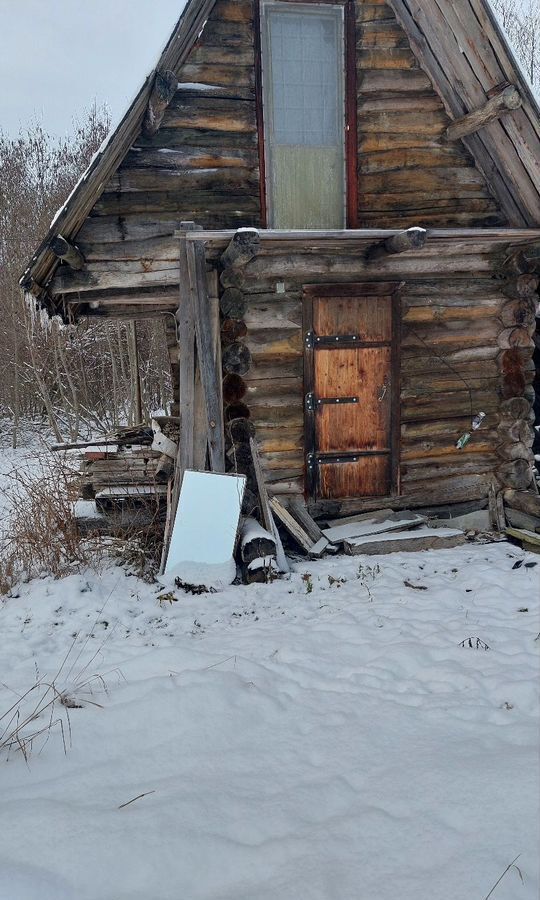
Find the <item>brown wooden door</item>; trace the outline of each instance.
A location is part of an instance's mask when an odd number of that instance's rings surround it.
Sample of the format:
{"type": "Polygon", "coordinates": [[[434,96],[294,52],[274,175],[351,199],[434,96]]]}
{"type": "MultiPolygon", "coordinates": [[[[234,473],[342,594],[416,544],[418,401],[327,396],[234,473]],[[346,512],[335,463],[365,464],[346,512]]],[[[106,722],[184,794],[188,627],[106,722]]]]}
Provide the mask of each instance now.
{"type": "Polygon", "coordinates": [[[305,288],[306,330],[306,428],[308,493],[319,499],[334,499],[389,495],[394,488],[395,468],[392,447],[396,424],[395,384],[396,356],[395,285],[373,283],[366,285],[317,286],[305,288]]]}

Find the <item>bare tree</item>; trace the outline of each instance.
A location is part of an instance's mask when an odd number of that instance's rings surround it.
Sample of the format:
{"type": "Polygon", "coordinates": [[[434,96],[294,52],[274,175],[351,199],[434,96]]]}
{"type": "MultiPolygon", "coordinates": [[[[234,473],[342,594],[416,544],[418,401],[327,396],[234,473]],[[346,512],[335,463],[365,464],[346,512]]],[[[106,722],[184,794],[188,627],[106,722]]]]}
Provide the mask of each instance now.
{"type": "Polygon", "coordinates": [[[540,44],[540,5],[538,0],[493,0],[493,5],[516,53],[533,87],[538,89],[540,85],[540,60],[539,56],[540,44]]]}
{"type": "MultiPolygon", "coordinates": [[[[76,441],[82,427],[86,431],[107,430],[128,419],[134,407],[133,345],[129,341],[128,324],[90,321],[76,327],[63,327],[59,321],[44,324],[36,313],[35,303],[25,304],[18,282],[22,270],[47,229],[55,211],[64,201],[106,135],[110,125],[107,111],[93,106],[81,122],[74,123],[73,133],[65,139],[53,140],[39,124],[34,124],[12,140],[0,132],[0,301],[2,305],[4,326],[0,332],[0,357],[4,361],[6,374],[0,382],[0,415],[11,418],[13,445],[17,445],[21,419],[46,415],[57,441],[65,435],[76,441]]],[[[167,356],[162,324],[148,321],[138,325],[138,354],[142,376],[141,388],[145,410],[165,408],[170,401],[170,382],[167,356]]]]}

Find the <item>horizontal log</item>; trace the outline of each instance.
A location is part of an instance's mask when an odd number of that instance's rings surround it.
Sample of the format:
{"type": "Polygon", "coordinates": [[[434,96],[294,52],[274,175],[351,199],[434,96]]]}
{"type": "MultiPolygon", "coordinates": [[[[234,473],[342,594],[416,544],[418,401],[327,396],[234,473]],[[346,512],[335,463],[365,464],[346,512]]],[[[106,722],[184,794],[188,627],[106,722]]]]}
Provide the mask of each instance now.
{"type": "Polygon", "coordinates": [[[209,99],[195,95],[191,97],[177,94],[167,110],[163,122],[165,128],[184,128],[199,129],[203,131],[238,132],[257,132],[255,104],[241,100],[232,100],[228,98],[213,97],[209,99]]]}
{"type": "Polygon", "coordinates": [[[510,280],[503,285],[502,292],[508,297],[513,299],[530,298],[538,299],[537,295],[540,282],[540,276],[533,274],[523,274],[515,278],[510,280]]]}
{"type": "Polygon", "coordinates": [[[243,399],[247,390],[247,384],[241,376],[234,374],[228,374],[224,377],[222,388],[223,398],[226,403],[233,403],[243,399]]]}
{"type": "Polygon", "coordinates": [[[518,510],[536,518],[540,519],[540,497],[537,493],[507,489],[503,493],[504,503],[512,509],[518,510]]]}
{"type": "Polygon", "coordinates": [[[258,163],[258,154],[254,147],[227,148],[223,149],[216,147],[206,147],[201,139],[202,146],[160,147],[135,147],[127,154],[119,171],[139,169],[175,169],[191,171],[201,169],[257,169],[258,163]]]}
{"type": "Polygon", "coordinates": [[[249,370],[251,363],[251,354],[249,348],[243,343],[237,341],[222,349],[222,364],[224,372],[228,374],[245,375],[249,370]]]}
{"type": "Polygon", "coordinates": [[[222,313],[225,318],[232,318],[242,320],[245,316],[247,305],[247,299],[243,292],[235,288],[228,288],[223,293],[220,300],[220,308],[222,313]]]}
{"type": "Polygon", "coordinates": [[[519,298],[521,299],[510,300],[503,305],[500,312],[501,323],[506,327],[534,325],[535,321],[536,305],[532,298],[519,298]]]}
{"type": "Polygon", "coordinates": [[[82,253],[78,247],[66,239],[61,235],[57,235],[50,241],[50,249],[61,261],[75,270],[80,270],[84,268],[85,263],[85,259],[82,253]]]}
{"type": "Polygon", "coordinates": [[[368,250],[366,256],[366,263],[371,264],[387,255],[394,255],[413,250],[418,251],[424,247],[427,237],[427,233],[424,228],[414,227],[399,233],[375,245],[368,250]]]}
{"type": "Polygon", "coordinates": [[[473,304],[466,296],[460,305],[433,304],[418,306],[410,306],[405,299],[402,305],[403,310],[402,321],[407,324],[416,324],[433,322],[434,324],[455,320],[472,322],[497,315],[501,307],[500,301],[495,299],[473,304]]]}
{"type": "Polygon", "coordinates": [[[534,342],[530,332],[527,327],[521,326],[506,328],[500,332],[497,339],[498,345],[501,349],[518,348],[531,348],[531,353],[534,347],[534,342]]]}
{"type": "Polygon", "coordinates": [[[260,240],[259,232],[255,229],[242,229],[237,231],[231,240],[228,246],[221,256],[220,262],[223,269],[238,269],[243,267],[255,257],[256,257],[259,250],[260,240]]]}
{"type": "Polygon", "coordinates": [[[377,70],[365,70],[359,74],[358,83],[358,91],[361,96],[372,94],[380,95],[385,92],[409,93],[430,91],[432,87],[430,80],[420,69],[413,69],[407,70],[379,69],[377,70]]]}
{"type": "Polygon", "coordinates": [[[496,449],[497,456],[505,460],[526,460],[532,465],[534,461],[534,455],[529,447],[525,444],[521,442],[512,442],[499,445],[496,449]]]}
{"type": "Polygon", "coordinates": [[[258,185],[259,180],[257,170],[234,167],[227,169],[223,167],[206,169],[172,168],[138,168],[130,169],[123,167],[106,184],[105,191],[110,193],[153,192],[176,192],[180,195],[205,191],[221,193],[251,191],[258,185]]]}
{"type": "Polygon", "coordinates": [[[372,47],[368,46],[363,48],[357,55],[357,72],[367,71],[383,71],[390,70],[403,72],[401,71],[417,70],[417,62],[415,56],[408,47],[393,47],[381,49],[377,47],[372,47]]]}
{"type": "Polygon", "coordinates": [[[182,66],[178,74],[178,82],[183,83],[197,83],[231,87],[250,88],[250,95],[255,96],[255,70],[253,65],[234,66],[230,64],[223,65],[209,63],[188,63],[182,66]]]}
{"type": "Polygon", "coordinates": [[[176,72],[169,70],[159,70],[155,72],[154,82],[143,121],[142,130],[146,137],[154,135],[159,130],[166,108],[171,101],[176,91],[177,81],[176,72]]]}
{"type": "Polygon", "coordinates": [[[522,491],[527,490],[533,481],[533,471],[532,467],[528,461],[523,459],[519,459],[513,461],[505,462],[496,469],[496,474],[499,481],[504,488],[511,488],[518,491],[522,491]]]}
{"type": "Polygon", "coordinates": [[[418,168],[438,168],[471,167],[471,160],[456,152],[454,148],[442,148],[436,145],[432,147],[405,147],[390,149],[383,149],[362,153],[359,163],[359,172],[368,174],[412,169],[415,175],[418,168]]]}
{"type": "MultiPolygon", "coordinates": [[[[188,192],[182,199],[182,217],[186,220],[192,219],[205,227],[209,226],[214,228],[217,221],[225,223],[225,227],[231,228],[242,222],[253,221],[259,214],[259,198],[244,192],[241,196],[219,191],[211,191],[200,190],[188,192]]],[[[122,192],[103,193],[93,208],[93,216],[116,216],[125,217],[138,214],[147,214],[152,218],[160,214],[179,215],[179,197],[175,191],[122,192]]]]}

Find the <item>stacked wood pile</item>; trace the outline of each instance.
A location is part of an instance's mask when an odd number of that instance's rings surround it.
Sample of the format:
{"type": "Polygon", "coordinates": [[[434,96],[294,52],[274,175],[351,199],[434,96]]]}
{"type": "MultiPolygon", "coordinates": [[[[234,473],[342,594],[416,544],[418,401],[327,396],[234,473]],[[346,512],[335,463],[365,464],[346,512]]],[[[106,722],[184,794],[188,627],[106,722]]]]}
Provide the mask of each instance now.
{"type": "MultiPolygon", "coordinates": [[[[79,494],[82,501],[95,501],[95,513],[90,515],[83,503],[80,508],[81,527],[87,530],[114,531],[119,529],[146,528],[154,524],[162,525],[166,514],[167,484],[172,475],[174,464],[172,459],[167,467],[163,465],[164,454],[161,447],[152,448],[152,443],[156,444],[154,431],[150,427],[142,426],[138,428],[120,429],[112,434],[109,442],[98,442],[84,449],[79,474],[79,494]]],[[[178,420],[162,418],[158,420],[157,430],[175,447],[178,440],[179,430],[178,420]]]]}

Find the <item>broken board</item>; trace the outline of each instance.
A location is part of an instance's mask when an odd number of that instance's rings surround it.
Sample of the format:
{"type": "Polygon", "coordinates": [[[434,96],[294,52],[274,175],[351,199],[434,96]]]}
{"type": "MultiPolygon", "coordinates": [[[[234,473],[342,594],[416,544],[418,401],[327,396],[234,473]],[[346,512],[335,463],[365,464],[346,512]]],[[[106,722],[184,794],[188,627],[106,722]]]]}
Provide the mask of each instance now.
{"type": "Polygon", "coordinates": [[[388,514],[382,519],[378,517],[365,519],[358,521],[334,526],[323,531],[323,535],[331,542],[343,541],[366,536],[416,528],[427,523],[426,517],[413,513],[406,515],[397,513],[393,514],[388,514]]]}
{"type": "Polygon", "coordinates": [[[455,547],[464,543],[466,539],[464,533],[460,530],[445,528],[432,529],[428,527],[421,527],[415,530],[393,533],[374,534],[353,538],[344,542],[345,552],[351,555],[368,555],[385,554],[402,551],[411,552],[432,549],[445,549],[455,547]]]}

